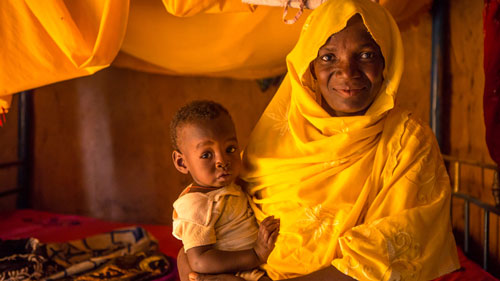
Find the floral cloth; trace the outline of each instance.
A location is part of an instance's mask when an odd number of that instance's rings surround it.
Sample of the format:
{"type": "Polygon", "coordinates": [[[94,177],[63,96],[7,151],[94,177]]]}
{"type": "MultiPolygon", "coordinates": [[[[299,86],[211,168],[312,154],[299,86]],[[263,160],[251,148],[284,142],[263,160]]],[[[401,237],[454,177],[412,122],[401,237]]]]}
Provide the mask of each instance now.
{"type": "Polygon", "coordinates": [[[169,272],[171,268],[169,259],[157,250],[157,242],[147,231],[139,227],[128,227],[74,241],[59,243],[41,243],[35,238],[0,241],[0,280],[104,280],[157,280],[169,272]]]}

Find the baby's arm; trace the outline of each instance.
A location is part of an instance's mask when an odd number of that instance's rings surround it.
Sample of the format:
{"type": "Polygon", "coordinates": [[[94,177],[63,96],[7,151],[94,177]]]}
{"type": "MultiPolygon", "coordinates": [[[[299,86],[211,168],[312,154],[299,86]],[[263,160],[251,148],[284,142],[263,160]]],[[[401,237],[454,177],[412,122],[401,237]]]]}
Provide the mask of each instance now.
{"type": "Polygon", "coordinates": [[[268,217],[262,221],[259,229],[258,238],[255,247],[252,249],[236,251],[223,251],[213,248],[213,245],[209,245],[190,248],[186,252],[191,269],[197,272],[214,274],[215,273],[234,272],[252,269],[266,262],[269,255],[273,249],[279,232],[279,220],[272,217],[268,217]]]}

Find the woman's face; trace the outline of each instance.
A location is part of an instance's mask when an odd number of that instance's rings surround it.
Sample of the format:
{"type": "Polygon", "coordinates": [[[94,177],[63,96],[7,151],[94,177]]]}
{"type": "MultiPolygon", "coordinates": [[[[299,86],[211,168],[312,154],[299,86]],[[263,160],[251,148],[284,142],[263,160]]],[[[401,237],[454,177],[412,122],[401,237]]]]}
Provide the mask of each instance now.
{"type": "Polygon", "coordinates": [[[326,43],[319,49],[317,58],[313,62],[312,66],[314,75],[317,80],[322,96],[322,106],[331,116],[344,116],[363,115],[374,100],[381,87],[383,80],[384,59],[380,49],[364,25],[360,16],[356,15],[349,20],[345,28],[341,31],[332,35],[326,43]]]}

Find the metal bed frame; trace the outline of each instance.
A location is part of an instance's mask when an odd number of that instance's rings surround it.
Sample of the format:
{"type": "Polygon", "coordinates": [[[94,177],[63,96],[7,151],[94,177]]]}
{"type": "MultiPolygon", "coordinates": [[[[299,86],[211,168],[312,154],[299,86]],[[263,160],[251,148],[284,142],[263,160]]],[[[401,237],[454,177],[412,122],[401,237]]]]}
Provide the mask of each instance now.
{"type": "Polygon", "coordinates": [[[18,209],[21,209],[30,207],[30,193],[32,169],[32,160],[33,138],[32,128],[33,124],[33,103],[32,90],[21,92],[15,95],[18,99],[18,158],[16,161],[0,163],[0,169],[9,169],[13,167],[18,167],[17,180],[17,186],[8,190],[0,192],[0,197],[11,196],[9,195],[18,194],[16,205],[18,209]]]}
{"type": "MultiPolygon", "coordinates": [[[[500,217],[500,200],[499,167],[495,165],[465,160],[443,154],[443,158],[450,166],[454,167],[453,172],[450,176],[453,182],[453,188],[452,197],[464,200],[464,242],[463,249],[466,255],[470,256],[470,204],[473,204],[482,209],[484,214],[483,218],[484,222],[483,235],[483,249],[482,266],[484,270],[488,271],[489,233],[489,226],[490,212],[500,217]],[[494,171],[494,178],[492,187],[492,191],[495,201],[495,205],[491,205],[460,191],[460,169],[462,165],[467,165],[494,171]]],[[[443,94],[445,86],[443,83],[443,78],[445,71],[445,61],[447,42],[445,34],[449,31],[448,19],[449,15],[449,0],[442,0],[438,1],[433,1],[433,6],[431,10],[432,22],[431,63],[430,111],[430,126],[434,133],[441,149],[443,146],[443,140],[444,134],[442,129],[442,125],[444,114],[443,101],[448,98],[443,94]]]]}
{"type": "Polygon", "coordinates": [[[481,209],[483,213],[483,236],[482,267],[488,272],[489,254],[489,241],[490,217],[490,213],[500,217],[500,187],[499,178],[500,170],[497,165],[489,164],[473,161],[459,159],[448,155],[443,155],[443,159],[453,168],[450,176],[453,184],[453,188],[452,197],[464,200],[464,234],[463,249],[466,255],[470,255],[470,206],[471,204],[475,205],[481,209]],[[462,165],[472,166],[484,170],[492,170],[493,172],[492,194],[495,201],[495,205],[486,203],[481,200],[460,191],[460,175],[462,165]]]}

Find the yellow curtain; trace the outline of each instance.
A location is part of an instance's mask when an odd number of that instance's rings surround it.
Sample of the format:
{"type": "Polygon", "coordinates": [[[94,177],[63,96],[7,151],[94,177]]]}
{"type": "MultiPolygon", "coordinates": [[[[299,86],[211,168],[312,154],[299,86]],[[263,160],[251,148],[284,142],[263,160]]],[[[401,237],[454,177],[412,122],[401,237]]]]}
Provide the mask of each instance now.
{"type": "MultiPolygon", "coordinates": [[[[250,6],[237,0],[144,0],[132,2],[129,15],[129,0],[49,1],[23,0],[0,1],[0,40],[2,44],[0,60],[0,108],[8,109],[11,99],[10,94],[64,80],[92,74],[113,62],[117,66],[148,72],[178,75],[197,75],[248,79],[263,78],[281,74],[286,71],[285,57],[295,44],[302,26],[310,11],[306,11],[295,25],[286,25],[281,21],[283,9],[278,7],[250,6]],[[121,48],[121,54],[113,61],[121,48]]],[[[414,1],[406,0],[381,0],[381,4],[387,8],[402,26],[415,21],[418,14],[428,10],[431,0],[414,1]]]]}
{"type": "Polygon", "coordinates": [[[92,74],[99,70],[108,66],[113,60],[119,50],[125,34],[129,7],[129,0],[122,0],[64,1],[60,0],[46,1],[28,0],[22,1],[14,0],[0,1],[0,43],[2,41],[0,67],[0,108],[8,109],[11,97],[8,95],[21,91],[38,87],[60,81],[92,74]]]}
{"type": "MultiPolygon", "coordinates": [[[[306,11],[295,25],[285,25],[281,20],[283,9],[278,7],[259,6],[251,7],[236,0],[163,0],[163,8],[158,1],[142,1],[132,2],[130,18],[127,34],[120,54],[115,61],[114,65],[147,72],[175,75],[198,75],[250,79],[274,76],[286,72],[284,58],[296,42],[303,23],[310,11],[306,11]]],[[[382,0],[381,4],[391,12],[399,23],[405,27],[418,20],[418,16],[429,9],[432,0],[411,1],[407,0],[382,0]]]]}
{"type": "Polygon", "coordinates": [[[285,56],[291,50],[297,39],[303,22],[307,16],[307,12],[296,25],[284,25],[281,19],[283,8],[260,6],[254,12],[248,8],[244,11],[238,12],[231,8],[235,6],[226,3],[221,13],[217,14],[200,13],[187,17],[180,18],[167,13],[160,2],[155,1],[133,1],[131,5],[131,9],[127,34],[122,46],[122,53],[113,65],[131,68],[143,71],[179,75],[197,75],[238,78],[245,79],[263,78],[281,74],[286,71],[285,62],[285,56]]]}
{"type": "Polygon", "coordinates": [[[163,0],[163,3],[167,12],[172,15],[180,17],[186,17],[193,16],[200,13],[216,13],[239,12],[245,12],[254,9],[250,5],[244,4],[239,0],[163,0]]]}

